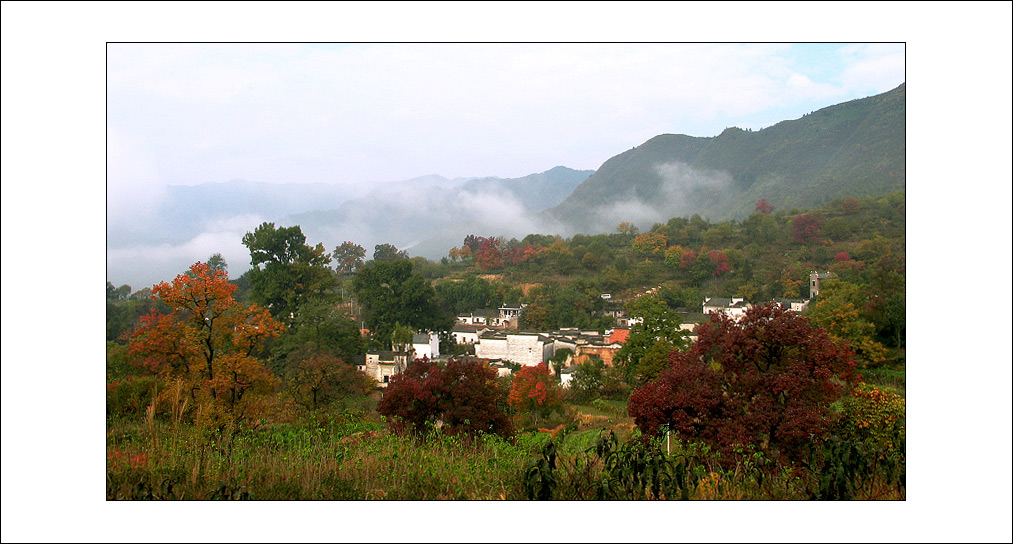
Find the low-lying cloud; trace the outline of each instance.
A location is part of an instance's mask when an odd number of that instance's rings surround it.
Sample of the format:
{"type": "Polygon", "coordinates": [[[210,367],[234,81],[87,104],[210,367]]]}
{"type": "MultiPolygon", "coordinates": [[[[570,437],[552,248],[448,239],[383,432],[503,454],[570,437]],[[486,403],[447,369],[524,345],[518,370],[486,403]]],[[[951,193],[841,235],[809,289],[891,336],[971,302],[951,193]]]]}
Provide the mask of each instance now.
{"type": "Polygon", "coordinates": [[[733,187],[733,177],[728,172],[695,168],[683,162],[668,162],[658,164],[654,167],[659,179],[656,195],[646,198],[639,196],[630,196],[598,209],[595,215],[598,221],[607,231],[622,222],[631,222],[645,229],[657,222],[666,222],[673,217],[687,215],[716,202],[729,195],[733,187]]]}
{"type": "Polygon", "coordinates": [[[213,221],[205,226],[205,231],[185,240],[177,242],[153,243],[138,243],[117,247],[107,247],[108,278],[114,285],[129,284],[135,291],[162,281],[169,281],[198,261],[206,262],[209,256],[219,252],[228,264],[230,277],[237,277],[249,268],[250,253],[242,243],[244,233],[251,231],[264,221],[263,217],[251,215],[242,215],[213,221]]]}

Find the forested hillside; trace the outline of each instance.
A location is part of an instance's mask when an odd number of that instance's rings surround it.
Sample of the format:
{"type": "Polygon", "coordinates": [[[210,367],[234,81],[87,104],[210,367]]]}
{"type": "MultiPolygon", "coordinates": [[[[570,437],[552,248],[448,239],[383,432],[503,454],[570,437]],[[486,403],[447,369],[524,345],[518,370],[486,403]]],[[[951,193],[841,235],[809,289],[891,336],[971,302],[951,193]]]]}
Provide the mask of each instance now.
{"type": "Polygon", "coordinates": [[[300,227],[265,223],[243,237],[254,268],[230,281],[227,263],[217,253],[167,281],[136,292],[107,283],[108,499],[445,499],[449,498],[608,499],[835,499],[904,498],[905,200],[899,192],[875,197],[838,199],[813,209],[780,209],[761,198],[746,219],[710,222],[697,215],[671,218],[644,230],[624,221],[612,233],[564,237],[530,234],[518,240],[470,234],[438,261],[412,257],[392,244],[376,244],[368,260],[366,248],[349,239],[332,249],[308,240],[300,227]],[[616,308],[639,317],[610,366],[595,358],[569,368],[573,377],[564,389],[560,372],[572,351],[560,348],[546,363],[526,367],[507,360],[505,376],[449,336],[456,314],[522,302],[520,328],[539,332],[570,327],[603,332],[616,326],[616,308]],[[362,371],[366,352],[403,354],[417,331],[438,332],[443,358],[410,361],[382,388],[362,371]],[[709,297],[742,297],[755,305],[738,321],[717,317],[702,320],[691,342],[679,325],[709,297]],[[802,314],[766,303],[774,299],[809,299],[809,272],[830,273],[802,314]]]}
{"type": "Polygon", "coordinates": [[[808,207],[824,204],[836,198],[873,196],[903,189],[905,181],[905,84],[885,93],[824,108],[794,120],[787,120],[757,131],[728,128],[716,137],[701,138],[669,134],[658,136],[607,161],[565,201],[547,214],[568,224],[576,232],[600,232],[601,225],[614,223],[623,213],[640,226],[676,215],[687,216],[697,213],[712,220],[743,219],[752,212],[751,204],[761,198],[778,207],[808,207]]]}

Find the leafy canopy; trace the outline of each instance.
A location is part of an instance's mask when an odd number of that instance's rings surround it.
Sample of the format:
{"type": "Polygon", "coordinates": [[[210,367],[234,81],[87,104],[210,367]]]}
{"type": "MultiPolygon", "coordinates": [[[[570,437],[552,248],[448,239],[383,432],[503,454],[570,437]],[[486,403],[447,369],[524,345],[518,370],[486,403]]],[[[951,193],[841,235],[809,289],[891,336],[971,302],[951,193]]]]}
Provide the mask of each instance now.
{"type": "Polygon", "coordinates": [[[503,396],[497,384],[495,370],[476,361],[450,360],[443,369],[434,361],[424,358],[411,362],[405,371],[393,376],[377,407],[379,413],[391,419],[390,423],[395,430],[425,432],[437,424],[448,434],[470,434],[487,433],[509,437],[512,433],[511,423],[503,408],[503,396]]]}
{"type": "Polygon", "coordinates": [[[824,436],[834,424],[830,404],[839,399],[856,380],[854,359],[848,346],[834,340],[823,330],[812,326],[804,316],[782,309],[774,303],[750,308],[738,323],[719,314],[698,329],[700,338],[685,352],[673,351],[669,357],[670,366],[656,380],[639,387],[631,394],[628,411],[644,434],[654,435],[666,425],[683,439],[704,441],[724,453],[723,462],[734,462],[736,450],[750,445],[771,455],[776,452],[797,459],[814,437],[824,436]]]}
{"type": "MultiPolygon", "coordinates": [[[[643,374],[647,367],[641,368],[645,358],[658,343],[662,343],[670,350],[683,348],[686,343],[686,332],[680,328],[681,318],[666,302],[657,296],[649,295],[636,298],[626,304],[627,314],[632,317],[640,318],[644,321],[635,324],[631,327],[628,339],[616,354],[616,360],[625,365],[628,378],[632,380],[643,374]]],[[[647,376],[641,376],[641,379],[650,378],[650,372],[647,376]]]]}
{"type": "Polygon", "coordinates": [[[171,284],[164,282],[152,287],[153,294],[172,310],[167,315],[151,310],[132,337],[129,347],[130,353],[139,358],[142,364],[165,381],[186,383],[192,399],[200,403],[208,403],[230,415],[243,415],[243,406],[249,394],[269,392],[276,382],[259,357],[267,340],[278,337],[286,327],[270,316],[266,310],[255,304],[245,308],[231,297],[237,286],[229,283],[225,271],[212,269],[206,264],[198,262],[190,267],[189,273],[177,276],[171,284]]]}
{"type": "Polygon", "coordinates": [[[337,278],[329,266],[331,258],[322,245],[310,246],[305,243],[306,239],[299,226],[276,228],[274,224],[265,222],[251,232],[246,233],[241,241],[250,251],[252,268],[248,273],[251,291],[249,299],[268,308],[274,317],[290,323],[294,321],[294,314],[308,299],[333,298],[333,290],[337,285],[337,278]]]}

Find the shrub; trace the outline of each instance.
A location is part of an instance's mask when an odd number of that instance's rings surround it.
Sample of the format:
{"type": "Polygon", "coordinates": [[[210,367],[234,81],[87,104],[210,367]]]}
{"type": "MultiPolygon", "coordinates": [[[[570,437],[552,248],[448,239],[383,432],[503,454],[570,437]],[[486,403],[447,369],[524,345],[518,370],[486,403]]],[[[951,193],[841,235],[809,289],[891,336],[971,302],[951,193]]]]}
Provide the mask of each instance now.
{"type": "Polygon", "coordinates": [[[813,327],[805,317],[782,309],[774,304],[752,307],[738,323],[720,315],[700,327],[698,340],[685,352],[672,352],[669,357],[671,366],[654,381],[637,388],[631,396],[628,410],[643,434],[657,434],[666,424],[683,439],[704,441],[723,453],[725,464],[734,463],[737,449],[750,445],[772,457],[782,454],[798,459],[812,439],[827,434],[834,422],[828,406],[844,394],[848,384],[854,382],[855,363],[847,346],[832,339],[821,329],[813,327]]]}
{"type": "Polygon", "coordinates": [[[449,434],[465,433],[469,434],[488,433],[506,437],[512,434],[510,420],[503,410],[503,399],[498,385],[496,371],[476,361],[451,360],[443,369],[436,362],[423,359],[412,362],[405,371],[392,377],[391,381],[377,407],[378,413],[393,419],[391,428],[402,431],[405,424],[418,433],[423,433],[436,426],[442,426],[443,431],[449,434]]]}
{"type": "Polygon", "coordinates": [[[562,394],[560,388],[552,378],[545,363],[541,363],[535,366],[527,366],[515,373],[508,399],[509,405],[520,411],[534,411],[543,415],[562,409],[562,394]]]}
{"type": "Polygon", "coordinates": [[[107,385],[107,398],[106,403],[107,415],[141,415],[147,407],[151,404],[154,390],[158,381],[155,377],[151,376],[140,377],[128,376],[123,379],[115,380],[107,385]]]}

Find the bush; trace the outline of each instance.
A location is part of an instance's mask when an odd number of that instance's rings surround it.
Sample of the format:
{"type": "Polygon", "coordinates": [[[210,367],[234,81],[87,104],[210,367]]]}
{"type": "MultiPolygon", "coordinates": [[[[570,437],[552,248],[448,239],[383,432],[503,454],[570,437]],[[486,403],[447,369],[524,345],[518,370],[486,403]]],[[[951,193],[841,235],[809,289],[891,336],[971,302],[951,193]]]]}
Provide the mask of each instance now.
{"type": "Polygon", "coordinates": [[[533,411],[545,416],[554,411],[562,410],[562,391],[550,374],[546,363],[541,363],[535,366],[527,366],[515,373],[508,398],[509,405],[520,411],[533,411]]]}
{"type": "Polygon", "coordinates": [[[721,451],[725,465],[734,464],[738,451],[750,445],[773,459],[782,454],[791,459],[799,459],[814,438],[827,435],[835,420],[828,406],[844,394],[849,383],[855,383],[855,362],[847,346],[830,338],[826,332],[812,326],[806,318],[772,304],[750,308],[738,323],[720,315],[699,328],[699,338],[688,351],[669,354],[671,366],[654,381],[636,389],[629,400],[629,413],[645,435],[656,435],[666,424],[683,439],[704,441],[721,451]]]}
{"type": "Polygon", "coordinates": [[[405,426],[417,433],[426,433],[434,427],[440,427],[448,434],[464,433],[474,435],[480,433],[498,434],[505,437],[512,435],[510,420],[503,410],[504,401],[498,384],[496,371],[476,361],[451,360],[443,369],[435,362],[425,359],[412,362],[404,372],[393,376],[377,407],[380,414],[393,419],[391,427],[397,431],[406,430],[405,426]]]}
{"type": "Polygon", "coordinates": [[[578,365],[575,370],[567,391],[568,400],[580,404],[599,399],[619,400],[627,398],[629,394],[629,388],[626,383],[623,369],[619,367],[606,367],[600,358],[592,357],[588,362],[578,365]]]}
{"type": "Polygon", "coordinates": [[[151,376],[142,377],[128,376],[126,378],[115,380],[107,385],[107,399],[106,403],[107,415],[141,415],[152,402],[153,393],[158,381],[155,377],[151,376]]]}

